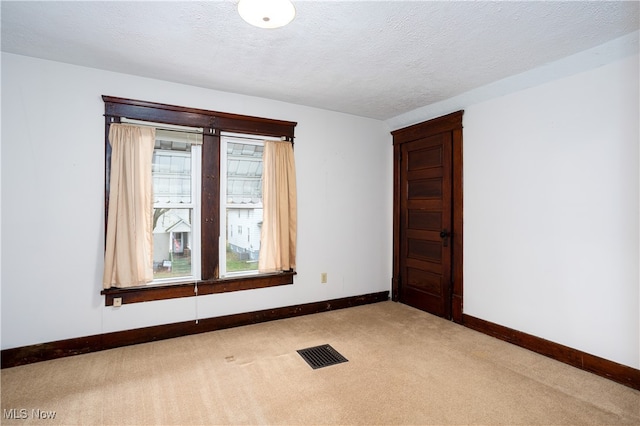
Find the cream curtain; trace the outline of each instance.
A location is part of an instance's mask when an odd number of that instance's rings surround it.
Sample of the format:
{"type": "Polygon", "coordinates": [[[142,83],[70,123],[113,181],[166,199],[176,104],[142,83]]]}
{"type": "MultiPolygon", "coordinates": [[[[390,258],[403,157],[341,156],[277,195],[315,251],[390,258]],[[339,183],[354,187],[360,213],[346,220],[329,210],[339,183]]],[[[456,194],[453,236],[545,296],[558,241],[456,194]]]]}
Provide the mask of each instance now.
{"type": "Polygon", "coordinates": [[[118,287],[122,288],[145,284],[153,280],[153,237],[152,233],[153,209],[152,161],[155,138],[155,128],[143,127],[115,123],[110,125],[109,140],[112,147],[109,203],[103,283],[104,288],[118,287]]]}
{"type": "Polygon", "coordinates": [[[297,213],[297,203],[294,154],[292,142],[265,141],[263,159],[263,220],[258,268],[260,272],[271,272],[295,269],[296,263],[297,213]]]}

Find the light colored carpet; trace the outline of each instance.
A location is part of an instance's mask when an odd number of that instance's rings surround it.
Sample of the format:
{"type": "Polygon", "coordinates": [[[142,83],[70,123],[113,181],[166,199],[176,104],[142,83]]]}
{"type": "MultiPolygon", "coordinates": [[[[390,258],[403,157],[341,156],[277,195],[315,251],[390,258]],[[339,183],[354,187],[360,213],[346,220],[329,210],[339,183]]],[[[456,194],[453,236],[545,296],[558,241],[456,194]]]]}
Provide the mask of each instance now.
{"type": "Polygon", "coordinates": [[[539,425],[640,424],[640,392],[394,302],[376,304],[161,341],[1,370],[3,424],[65,424],[161,425],[214,424],[234,425],[407,424],[468,424],[539,425]],[[350,361],[313,371],[296,350],[328,343],[350,361]],[[27,419],[6,419],[9,409],[26,410],[27,419]],[[55,411],[55,419],[36,419],[32,410],[55,411]]]}

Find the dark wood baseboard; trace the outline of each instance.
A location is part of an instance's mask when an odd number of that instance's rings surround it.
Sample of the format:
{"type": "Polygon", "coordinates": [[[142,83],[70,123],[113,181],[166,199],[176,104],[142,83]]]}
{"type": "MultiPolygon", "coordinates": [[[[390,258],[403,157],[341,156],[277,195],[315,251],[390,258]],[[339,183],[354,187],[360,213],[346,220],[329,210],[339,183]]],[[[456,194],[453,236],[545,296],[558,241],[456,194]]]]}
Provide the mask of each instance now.
{"type": "Polygon", "coordinates": [[[463,314],[463,325],[469,328],[499,339],[516,345],[575,367],[598,375],[640,391],[640,370],[608,360],[556,343],[484,320],[463,314]]]}
{"type": "Polygon", "coordinates": [[[27,346],[7,349],[1,351],[1,368],[6,368],[64,357],[115,348],[130,345],[155,341],[240,326],[340,309],[385,301],[389,299],[389,291],[375,293],[292,306],[211,318],[201,319],[197,322],[191,321],[154,326],[89,336],[27,346]]]}

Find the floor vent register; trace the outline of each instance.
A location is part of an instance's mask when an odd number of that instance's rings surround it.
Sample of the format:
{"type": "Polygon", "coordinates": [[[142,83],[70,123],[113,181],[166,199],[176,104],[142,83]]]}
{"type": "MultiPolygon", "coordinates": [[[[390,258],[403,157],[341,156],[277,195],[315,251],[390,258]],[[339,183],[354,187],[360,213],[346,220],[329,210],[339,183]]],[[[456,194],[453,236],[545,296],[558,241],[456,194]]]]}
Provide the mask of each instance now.
{"type": "Polygon", "coordinates": [[[325,367],[349,361],[329,345],[323,345],[302,349],[297,351],[304,360],[314,369],[325,367]]]}

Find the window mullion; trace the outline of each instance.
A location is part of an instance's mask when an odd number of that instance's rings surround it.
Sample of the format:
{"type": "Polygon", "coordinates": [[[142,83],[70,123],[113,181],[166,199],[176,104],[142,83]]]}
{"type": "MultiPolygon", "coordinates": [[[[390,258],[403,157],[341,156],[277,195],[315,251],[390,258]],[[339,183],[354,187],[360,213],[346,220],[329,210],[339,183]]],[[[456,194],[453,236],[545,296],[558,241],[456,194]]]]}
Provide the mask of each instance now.
{"type": "Polygon", "coordinates": [[[214,135],[204,132],[202,149],[201,192],[201,242],[201,280],[210,280],[218,278],[219,240],[220,229],[219,222],[220,206],[219,191],[220,185],[219,181],[220,173],[219,169],[220,153],[220,138],[218,134],[214,135]]]}

